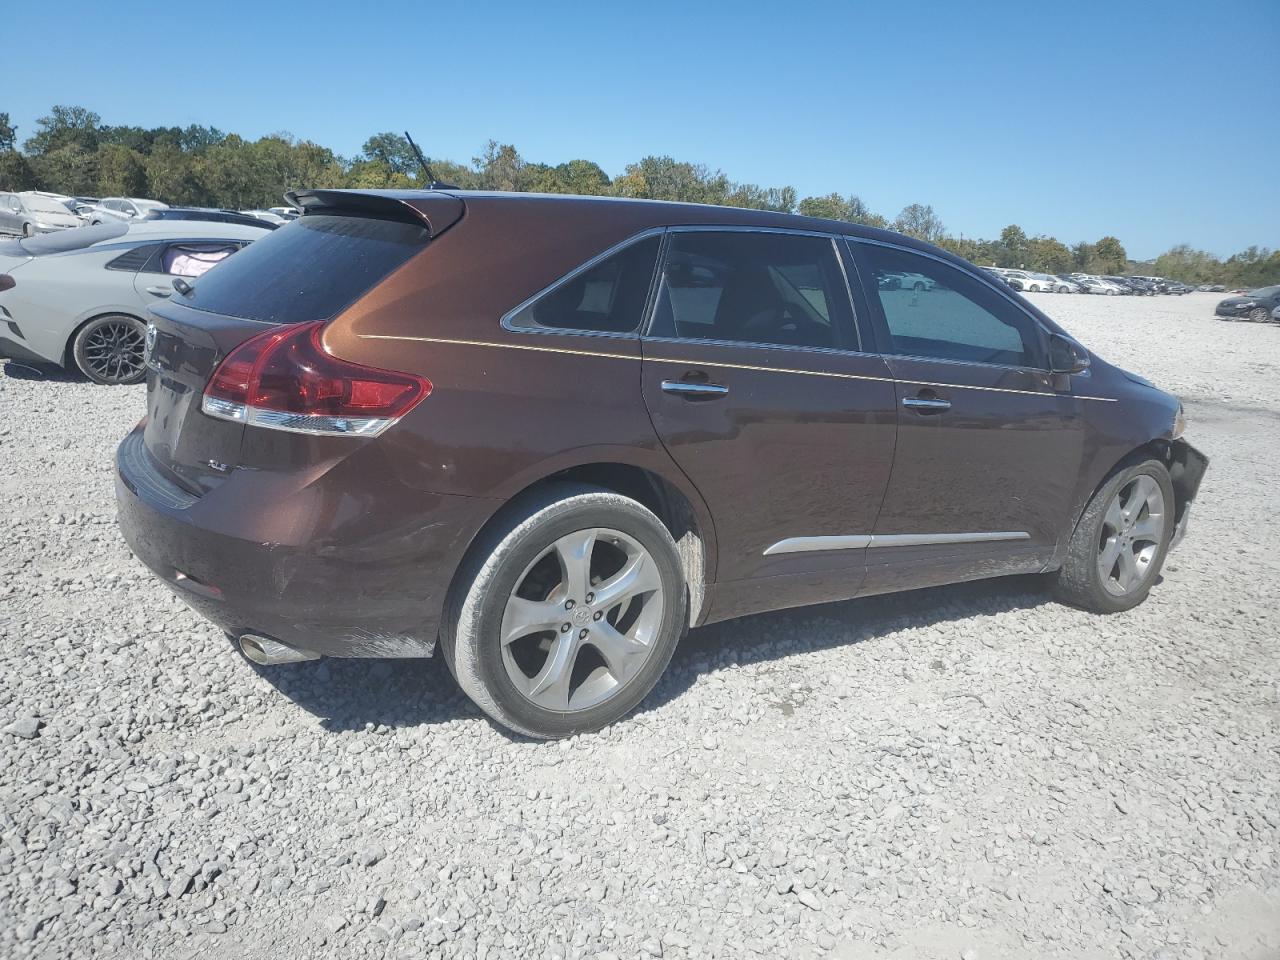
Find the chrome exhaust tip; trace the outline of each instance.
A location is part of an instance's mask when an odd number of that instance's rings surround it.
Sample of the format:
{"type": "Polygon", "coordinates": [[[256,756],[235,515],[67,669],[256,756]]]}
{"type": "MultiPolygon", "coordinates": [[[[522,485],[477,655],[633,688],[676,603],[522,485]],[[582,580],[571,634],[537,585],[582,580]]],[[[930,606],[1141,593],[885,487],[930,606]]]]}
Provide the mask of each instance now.
{"type": "Polygon", "coordinates": [[[256,664],[265,666],[299,662],[319,659],[320,655],[310,651],[298,650],[271,638],[255,634],[243,634],[238,639],[241,650],[248,659],[256,664]]]}

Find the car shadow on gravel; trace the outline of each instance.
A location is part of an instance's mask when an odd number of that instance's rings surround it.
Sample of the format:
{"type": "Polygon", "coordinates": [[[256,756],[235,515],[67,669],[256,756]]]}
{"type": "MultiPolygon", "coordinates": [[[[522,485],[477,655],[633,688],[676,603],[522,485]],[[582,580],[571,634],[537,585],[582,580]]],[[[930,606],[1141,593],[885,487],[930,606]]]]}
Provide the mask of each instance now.
{"type": "MultiPolygon", "coordinates": [[[[959,631],[971,617],[1032,608],[1051,602],[1039,577],[1024,575],[756,615],[692,630],[682,641],[660,683],[636,712],[643,713],[663,706],[686,692],[700,676],[742,665],[778,660],[793,655],[868,642],[907,628],[952,623],[959,631]]],[[[459,690],[440,656],[429,659],[387,660],[336,659],[255,669],[282,694],[319,719],[325,729],[336,732],[368,729],[372,727],[415,727],[483,716],[459,690]]],[[[500,733],[517,743],[526,739],[494,725],[500,733]]]]}
{"type": "Polygon", "coordinates": [[[16,360],[0,361],[0,372],[5,378],[30,381],[65,382],[83,382],[87,379],[77,371],[72,371],[57,367],[32,364],[16,360]]]}

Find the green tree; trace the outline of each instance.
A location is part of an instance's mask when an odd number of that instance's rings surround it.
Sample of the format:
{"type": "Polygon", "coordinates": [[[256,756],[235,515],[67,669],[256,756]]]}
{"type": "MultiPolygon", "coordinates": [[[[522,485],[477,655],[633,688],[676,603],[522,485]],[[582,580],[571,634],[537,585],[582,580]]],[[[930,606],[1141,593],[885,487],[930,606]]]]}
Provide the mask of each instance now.
{"type": "Polygon", "coordinates": [[[1093,264],[1095,272],[1103,274],[1117,274],[1124,271],[1128,258],[1123,246],[1119,240],[1113,236],[1105,236],[1098,241],[1094,248],[1093,264]]]}
{"type": "Polygon", "coordinates": [[[1022,267],[1027,266],[1028,252],[1028,239],[1021,227],[1012,224],[1007,226],[1002,230],[999,242],[1003,250],[999,263],[1001,267],[1022,267]]]}
{"type": "Polygon", "coordinates": [[[609,194],[613,184],[603,169],[593,162],[579,159],[552,166],[544,164],[531,164],[526,166],[524,181],[527,189],[534,192],[596,196],[609,194]]]}
{"type": "Polygon", "coordinates": [[[1078,272],[1090,272],[1093,263],[1095,248],[1093,244],[1081,241],[1071,247],[1073,265],[1078,272]]]}
{"type": "Polygon", "coordinates": [[[930,242],[936,242],[945,236],[945,227],[931,206],[916,203],[905,207],[894,221],[893,230],[930,242]]]}
{"type": "Polygon", "coordinates": [[[48,115],[37,119],[38,130],[24,145],[28,154],[39,156],[70,148],[87,153],[96,151],[99,140],[100,117],[97,113],[78,106],[54,105],[48,115]]]}
{"type": "Polygon", "coordinates": [[[1071,271],[1073,264],[1073,257],[1070,249],[1055,238],[1039,236],[1026,241],[1026,262],[1030,270],[1052,274],[1062,274],[1071,271]]]}
{"type": "Polygon", "coordinates": [[[524,189],[524,180],[525,162],[513,145],[499,143],[495,140],[489,140],[480,156],[472,159],[478,176],[479,189],[502,191],[516,191],[524,189]]]}
{"type": "Polygon", "coordinates": [[[146,194],[148,187],[147,169],[143,155],[126,146],[114,143],[103,143],[98,148],[97,159],[98,183],[96,193],[101,196],[141,196],[146,194]]]}
{"type": "Polygon", "coordinates": [[[16,150],[0,151],[0,190],[11,191],[18,191],[36,189],[38,185],[37,176],[26,156],[16,150]]]}
{"type": "Polygon", "coordinates": [[[6,152],[15,150],[17,139],[17,127],[11,123],[10,115],[6,112],[0,112],[0,152],[6,152]]]}

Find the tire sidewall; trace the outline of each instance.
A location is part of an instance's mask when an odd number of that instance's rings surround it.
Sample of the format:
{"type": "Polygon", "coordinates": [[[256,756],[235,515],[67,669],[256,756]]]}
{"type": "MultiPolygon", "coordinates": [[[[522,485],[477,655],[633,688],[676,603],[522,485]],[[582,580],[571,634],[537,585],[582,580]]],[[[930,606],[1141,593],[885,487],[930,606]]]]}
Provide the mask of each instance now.
{"type": "Polygon", "coordinates": [[[619,719],[635,708],[652,689],[668,665],[685,625],[685,583],[673,541],[659,519],[637,502],[605,490],[571,496],[539,509],[509,532],[496,547],[467,590],[446,655],[461,687],[482,709],[500,723],[523,734],[538,738],[557,738],[592,731],[619,719]],[[653,640],[655,647],[643,669],[629,682],[628,689],[595,708],[571,713],[549,711],[528,701],[508,678],[499,640],[500,627],[508,598],[527,568],[560,536],[591,527],[613,528],[636,539],[648,552],[658,569],[664,592],[663,618],[653,640]]]}
{"type": "Polygon", "coordinates": [[[99,327],[108,322],[126,322],[136,326],[145,338],[146,325],[140,319],[124,314],[109,314],[94,318],[83,325],[77,332],[73,340],[72,353],[74,361],[80,372],[93,382],[102,385],[130,385],[140,382],[145,376],[145,366],[134,376],[126,380],[104,378],[93,371],[85,355],[86,342],[90,334],[99,327]]]}
{"type": "Polygon", "coordinates": [[[1147,459],[1117,471],[1101,488],[1090,503],[1073,538],[1072,549],[1081,555],[1071,558],[1084,569],[1091,608],[1104,612],[1120,612],[1135,607],[1144,601],[1159,578],[1174,533],[1176,502],[1168,470],[1159,460],[1147,459]],[[1144,474],[1152,477],[1160,487],[1165,500],[1165,521],[1156,556],[1142,586],[1133,592],[1120,597],[1107,590],[1097,569],[1097,546],[1107,508],[1120,489],[1136,477],[1144,474]]]}

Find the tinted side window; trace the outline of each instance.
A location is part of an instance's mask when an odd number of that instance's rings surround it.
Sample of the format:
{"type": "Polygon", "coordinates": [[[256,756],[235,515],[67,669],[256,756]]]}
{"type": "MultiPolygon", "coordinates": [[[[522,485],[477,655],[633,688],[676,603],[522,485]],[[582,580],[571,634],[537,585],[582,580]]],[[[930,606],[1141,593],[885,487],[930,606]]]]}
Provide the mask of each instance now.
{"type": "Polygon", "coordinates": [[[881,305],[889,339],[885,353],[952,360],[1022,366],[1042,366],[1040,339],[1033,321],[993,290],[962,271],[935,260],[900,250],[868,244],[855,244],[875,280],[875,291],[881,305]],[[924,284],[892,283],[889,278],[906,274],[925,278],[924,284]]]}
{"type": "Polygon", "coordinates": [[[849,306],[845,282],[831,240],[821,237],[749,232],[672,232],[663,266],[653,334],[657,336],[709,339],[773,345],[835,348],[847,345],[849,306]]]}
{"type": "Polygon", "coordinates": [[[655,235],[636,241],[551,289],[513,315],[508,322],[511,326],[619,333],[633,332],[639,327],[649,292],[654,267],[661,238],[655,235]]]}

